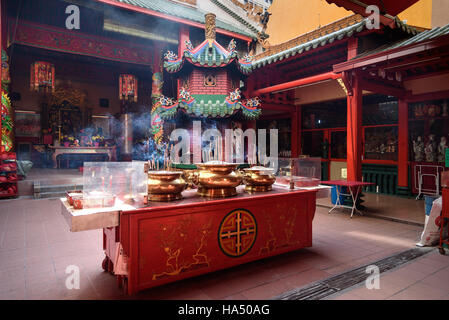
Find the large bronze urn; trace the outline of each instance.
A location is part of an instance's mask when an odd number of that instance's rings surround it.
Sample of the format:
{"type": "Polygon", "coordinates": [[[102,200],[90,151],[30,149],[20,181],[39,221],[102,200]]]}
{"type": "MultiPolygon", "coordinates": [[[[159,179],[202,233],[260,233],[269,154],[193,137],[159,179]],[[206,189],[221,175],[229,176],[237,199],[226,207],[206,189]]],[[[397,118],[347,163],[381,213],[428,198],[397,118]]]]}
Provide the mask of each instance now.
{"type": "Polygon", "coordinates": [[[236,187],[242,183],[242,176],[236,171],[238,164],[222,162],[220,161],[211,161],[211,162],[196,164],[198,169],[194,177],[195,183],[198,187],[198,193],[200,196],[212,198],[223,198],[237,195],[236,187]]]}

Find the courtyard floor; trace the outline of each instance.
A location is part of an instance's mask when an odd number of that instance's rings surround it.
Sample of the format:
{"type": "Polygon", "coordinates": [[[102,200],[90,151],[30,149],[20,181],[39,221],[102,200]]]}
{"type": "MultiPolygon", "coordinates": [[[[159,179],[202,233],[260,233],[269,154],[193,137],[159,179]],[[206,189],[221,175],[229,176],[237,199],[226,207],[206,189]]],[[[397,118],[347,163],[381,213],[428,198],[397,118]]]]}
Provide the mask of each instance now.
{"type": "MultiPolygon", "coordinates": [[[[114,276],[102,270],[101,265],[104,255],[102,248],[102,230],[97,230],[71,233],[60,211],[60,200],[52,199],[39,200],[22,199],[18,200],[4,200],[0,202],[0,299],[196,299],[236,299],[240,300],[271,299],[290,291],[412,248],[419,240],[422,230],[421,226],[396,222],[372,217],[355,215],[353,219],[349,219],[348,211],[335,211],[329,215],[326,207],[318,206],[313,224],[313,247],[297,251],[144,291],[132,297],[126,297],[118,287],[114,276]],[[68,276],[65,272],[68,265],[77,265],[80,269],[81,281],[79,290],[68,290],[64,284],[68,276]]],[[[449,299],[449,256],[441,256],[436,249],[400,267],[381,274],[379,290],[368,290],[363,285],[350,288],[327,299],[449,299]]]]}

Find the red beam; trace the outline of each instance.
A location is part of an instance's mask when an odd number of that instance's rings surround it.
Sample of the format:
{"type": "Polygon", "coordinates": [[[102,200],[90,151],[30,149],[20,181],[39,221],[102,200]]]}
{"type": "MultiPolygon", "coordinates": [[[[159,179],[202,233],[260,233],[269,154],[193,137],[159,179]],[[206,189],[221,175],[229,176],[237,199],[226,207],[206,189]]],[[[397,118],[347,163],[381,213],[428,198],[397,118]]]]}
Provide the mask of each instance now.
{"type": "Polygon", "coordinates": [[[370,55],[357,59],[338,64],[334,66],[333,71],[337,73],[362,67],[374,64],[385,63],[390,62],[395,59],[411,55],[415,56],[420,53],[445,46],[449,44],[449,35],[445,35],[437,39],[427,41],[413,44],[407,46],[394,49],[370,55]]]}
{"type": "MultiPolygon", "coordinates": [[[[326,45],[312,49],[308,51],[304,51],[300,54],[298,53],[285,59],[276,61],[269,64],[264,67],[258,67],[264,69],[271,67],[276,68],[288,66],[288,64],[295,60],[302,59],[312,59],[320,54],[329,54],[329,52],[335,52],[344,50],[346,54],[347,46],[345,45],[349,38],[344,38],[340,40],[335,40],[334,42],[326,44],[326,45]]],[[[263,57],[259,59],[263,59],[267,57],[263,57]]]]}
{"type": "Polygon", "coordinates": [[[311,84],[322,81],[329,80],[333,80],[341,78],[341,75],[331,72],[327,72],[329,73],[325,73],[313,76],[292,81],[260,89],[254,92],[255,95],[259,95],[269,93],[286,90],[291,89],[305,85],[311,84]]]}
{"type": "Polygon", "coordinates": [[[292,114],[293,113],[287,112],[285,113],[274,114],[268,115],[264,115],[262,112],[262,114],[258,120],[269,120],[282,119],[286,119],[291,118],[292,114]]]}
{"type": "Polygon", "coordinates": [[[363,90],[367,90],[376,93],[393,96],[399,98],[405,98],[408,92],[404,89],[398,88],[377,83],[363,79],[364,80],[360,80],[360,85],[363,90]]]}
{"type": "MultiPolygon", "coordinates": [[[[167,20],[172,21],[199,28],[204,29],[205,25],[201,23],[169,15],[149,9],[140,7],[133,5],[125,3],[118,2],[114,0],[95,0],[98,2],[122,8],[123,9],[129,10],[161,18],[167,20]]],[[[219,28],[216,28],[216,32],[227,36],[232,37],[246,41],[251,41],[254,40],[250,37],[246,36],[219,28]]]]}
{"type": "Polygon", "coordinates": [[[262,110],[272,110],[288,112],[295,112],[295,106],[293,105],[288,105],[265,103],[264,104],[262,100],[262,110]]]}

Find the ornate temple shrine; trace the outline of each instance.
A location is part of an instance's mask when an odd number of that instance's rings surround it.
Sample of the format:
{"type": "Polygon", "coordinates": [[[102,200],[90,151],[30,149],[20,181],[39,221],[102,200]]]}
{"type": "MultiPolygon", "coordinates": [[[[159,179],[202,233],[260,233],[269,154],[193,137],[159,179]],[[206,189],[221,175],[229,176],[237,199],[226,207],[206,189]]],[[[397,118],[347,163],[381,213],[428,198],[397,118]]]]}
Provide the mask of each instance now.
{"type": "Polygon", "coordinates": [[[207,118],[212,119],[229,118],[239,113],[247,120],[256,120],[262,113],[260,100],[256,97],[243,98],[241,89],[244,85],[244,80],[252,70],[251,58],[247,53],[239,59],[235,40],[231,39],[226,49],[216,41],[215,20],[215,14],[206,14],[205,40],[194,48],[190,40],[185,40],[185,49],[179,58],[172,50],[165,53],[164,69],[175,76],[179,85],[179,91],[176,99],[163,96],[162,94],[155,97],[154,105],[152,109],[152,120],[153,132],[159,132],[156,128],[162,128],[163,120],[176,118],[179,112],[183,112],[192,118],[207,118]]]}

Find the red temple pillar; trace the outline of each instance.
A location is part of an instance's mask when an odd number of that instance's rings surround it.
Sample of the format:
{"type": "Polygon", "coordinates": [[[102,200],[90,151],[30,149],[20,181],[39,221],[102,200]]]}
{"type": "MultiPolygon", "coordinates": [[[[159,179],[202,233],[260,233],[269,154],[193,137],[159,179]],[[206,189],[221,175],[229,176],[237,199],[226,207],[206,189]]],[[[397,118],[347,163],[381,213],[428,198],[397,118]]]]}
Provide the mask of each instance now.
{"type": "Polygon", "coordinates": [[[399,195],[409,195],[410,193],[408,171],[408,156],[409,150],[408,127],[408,103],[404,100],[399,100],[398,103],[398,185],[397,190],[399,195]]]}
{"type": "MultiPolygon", "coordinates": [[[[358,75],[354,73],[346,73],[342,76],[348,91],[347,102],[347,181],[362,181],[362,115],[363,93],[358,79],[358,75]]],[[[353,37],[348,39],[348,51],[347,56],[348,60],[352,59],[357,55],[358,43],[358,38],[353,37]]]]}
{"type": "Polygon", "coordinates": [[[296,106],[295,111],[291,113],[291,157],[293,158],[298,157],[301,153],[301,137],[302,125],[301,121],[302,117],[302,111],[300,106],[296,106]]]}
{"type": "Polygon", "coordinates": [[[357,77],[355,74],[352,78],[352,95],[348,95],[347,100],[347,181],[361,181],[362,177],[362,102],[363,104],[362,95],[362,91],[357,77]]]}
{"type": "MultiPolygon", "coordinates": [[[[3,12],[2,8],[3,4],[3,0],[0,0],[0,59],[1,57],[1,53],[3,49],[7,50],[3,43],[4,41],[3,33],[4,31],[3,25],[3,21],[4,19],[2,18],[3,12]]],[[[2,131],[1,114],[1,110],[0,112],[0,152],[4,151],[3,150],[2,139],[2,131]]],[[[2,67],[3,63],[0,63],[0,83],[3,73],[2,67]]],[[[3,89],[1,85],[0,86],[0,97],[1,97],[3,93],[3,89]]]]}

